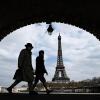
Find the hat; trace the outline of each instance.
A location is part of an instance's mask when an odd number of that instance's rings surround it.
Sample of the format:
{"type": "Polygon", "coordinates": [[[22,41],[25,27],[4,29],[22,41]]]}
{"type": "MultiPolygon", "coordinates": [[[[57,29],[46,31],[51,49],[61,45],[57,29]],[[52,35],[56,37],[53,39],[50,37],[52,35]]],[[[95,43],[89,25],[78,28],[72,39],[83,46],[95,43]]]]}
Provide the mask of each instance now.
{"type": "Polygon", "coordinates": [[[30,43],[28,43],[24,46],[33,48],[32,44],[30,43]]]}

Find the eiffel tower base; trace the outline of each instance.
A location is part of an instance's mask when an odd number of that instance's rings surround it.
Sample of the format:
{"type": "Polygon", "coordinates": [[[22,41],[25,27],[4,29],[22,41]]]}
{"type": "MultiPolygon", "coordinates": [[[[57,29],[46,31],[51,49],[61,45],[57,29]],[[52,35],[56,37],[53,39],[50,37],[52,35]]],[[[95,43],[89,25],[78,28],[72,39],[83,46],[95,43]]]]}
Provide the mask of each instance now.
{"type": "Polygon", "coordinates": [[[64,66],[63,68],[56,67],[56,69],[54,77],[52,80],[54,82],[66,83],[70,81],[70,80],[66,74],[64,66]]]}

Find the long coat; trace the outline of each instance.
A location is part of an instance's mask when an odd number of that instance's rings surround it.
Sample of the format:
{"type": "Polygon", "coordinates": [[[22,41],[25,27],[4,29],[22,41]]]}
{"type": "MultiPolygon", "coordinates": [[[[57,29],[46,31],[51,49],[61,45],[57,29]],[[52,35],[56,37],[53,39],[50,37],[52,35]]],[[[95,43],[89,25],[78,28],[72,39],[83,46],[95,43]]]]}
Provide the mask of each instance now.
{"type": "Polygon", "coordinates": [[[32,57],[31,59],[32,55],[31,57],[32,53],[33,52],[26,50],[28,49],[23,49],[20,53],[19,57],[18,58],[18,69],[17,69],[13,78],[13,79],[18,80],[29,82],[29,81],[33,81],[34,77],[32,65],[32,57]]]}
{"type": "Polygon", "coordinates": [[[38,75],[44,75],[42,74],[47,73],[47,71],[44,64],[44,60],[43,57],[39,56],[36,58],[36,69],[35,74],[38,75]]]}

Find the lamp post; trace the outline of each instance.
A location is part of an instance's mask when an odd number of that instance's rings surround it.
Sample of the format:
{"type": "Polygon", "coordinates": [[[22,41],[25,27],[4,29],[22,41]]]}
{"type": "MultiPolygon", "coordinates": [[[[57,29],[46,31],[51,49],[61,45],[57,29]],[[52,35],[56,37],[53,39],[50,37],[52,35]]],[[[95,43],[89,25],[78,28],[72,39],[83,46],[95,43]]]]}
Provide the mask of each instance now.
{"type": "Polygon", "coordinates": [[[51,35],[54,29],[53,30],[52,26],[50,22],[48,29],[47,30],[49,34],[50,35],[51,35]]]}

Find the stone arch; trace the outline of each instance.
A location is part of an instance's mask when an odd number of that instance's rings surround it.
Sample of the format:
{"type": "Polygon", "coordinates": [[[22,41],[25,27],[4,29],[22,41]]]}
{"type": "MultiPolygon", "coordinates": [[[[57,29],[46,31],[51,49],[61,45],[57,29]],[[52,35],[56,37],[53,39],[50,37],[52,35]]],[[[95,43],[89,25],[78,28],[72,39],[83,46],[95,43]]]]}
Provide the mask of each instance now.
{"type": "Polygon", "coordinates": [[[86,1],[82,2],[83,1],[77,3],[76,1],[74,2],[66,1],[68,2],[60,1],[49,1],[31,0],[27,0],[23,1],[17,0],[6,2],[5,2],[1,0],[2,3],[0,3],[0,12],[1,10],[0,17],[0,40],[1,40],[11,32],[19,28],[33,23],[42,22],[48,22],[46,23],[55,22],[62,22],[73,25],[77,26],[91,33],[95,36],[100,40],[100,36],[99,34],[100,30],[99,25],[100,27],[100,16],[98,13],[100,8],[99,3],[95,2],[97,3],[91,1],[91,3],[86,1]]]}

